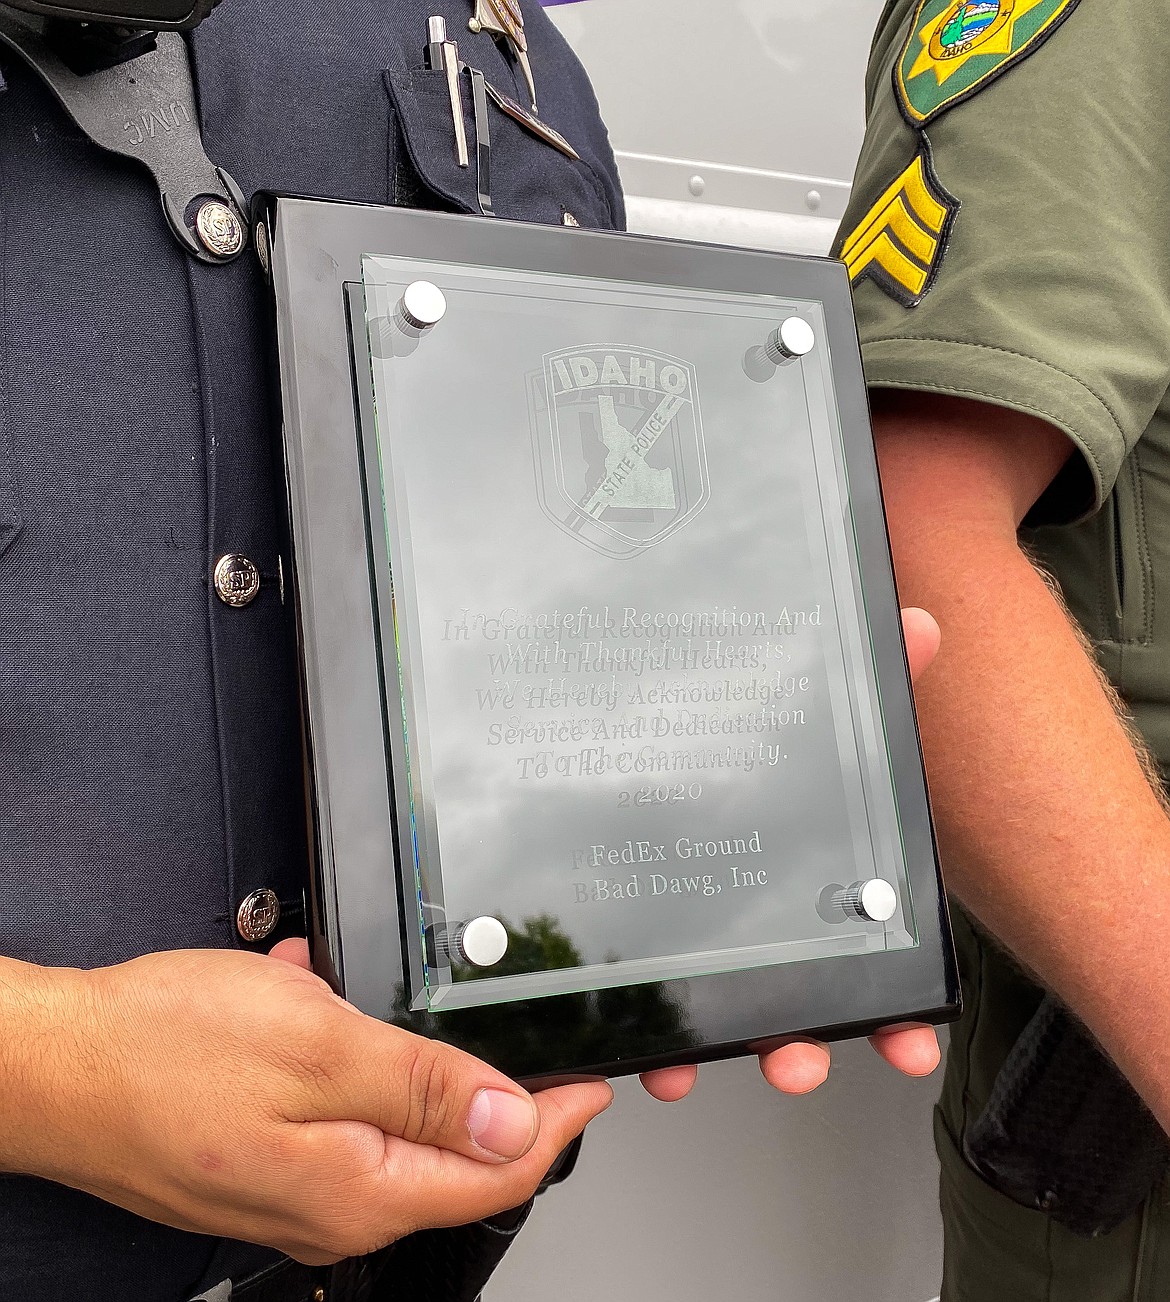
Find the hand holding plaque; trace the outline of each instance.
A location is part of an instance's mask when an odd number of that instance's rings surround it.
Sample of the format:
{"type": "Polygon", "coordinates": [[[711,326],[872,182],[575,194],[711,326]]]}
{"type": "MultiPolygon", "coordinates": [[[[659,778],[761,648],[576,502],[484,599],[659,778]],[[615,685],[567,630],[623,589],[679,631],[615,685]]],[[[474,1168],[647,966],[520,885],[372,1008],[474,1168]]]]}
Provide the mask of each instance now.
{"type": "MultiPolygon", "coordinates": [[[[782,1093],[797,1095],[808,1093],[825,1083],[832,1060],[828,1046],[815,1041],[798,1040],[759,1053],[760,1068],[768,1083],[782,1093]]],[[[908,1026],[881,1030],[870,1037],[870,1044],[890,1065],[907,1076],[919,1077],[931,1074],[939,1065],[941,1054],[936,1032],[931,1026],[908,1026]]],[[[916,682],[934,659],[940,645],[940,631],[934,619],[926,611],[910,608],[902,611],[902,616],[908,663],[912,682],[916,682]]],[[[648,1093],[661,1102],[677,1102],[689,1094],[697,1079],[697,1066],[662,1068],[642,1075],[642,1082],[648,1093]]]]}

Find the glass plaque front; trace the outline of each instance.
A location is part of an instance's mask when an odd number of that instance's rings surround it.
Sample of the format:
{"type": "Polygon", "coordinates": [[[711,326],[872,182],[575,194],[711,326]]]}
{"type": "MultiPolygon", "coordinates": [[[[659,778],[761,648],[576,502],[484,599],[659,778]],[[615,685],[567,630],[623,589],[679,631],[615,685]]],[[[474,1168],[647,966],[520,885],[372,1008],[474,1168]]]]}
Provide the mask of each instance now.
{"type": "Polygon", "coordinates": [[[407,919],[410,1007],[436,1011],[916,946],[917,934],[856,549],[826,323],[819,302],[369,255],[349,293],[389,759],[394,779],[401,896],[407,919]]]}

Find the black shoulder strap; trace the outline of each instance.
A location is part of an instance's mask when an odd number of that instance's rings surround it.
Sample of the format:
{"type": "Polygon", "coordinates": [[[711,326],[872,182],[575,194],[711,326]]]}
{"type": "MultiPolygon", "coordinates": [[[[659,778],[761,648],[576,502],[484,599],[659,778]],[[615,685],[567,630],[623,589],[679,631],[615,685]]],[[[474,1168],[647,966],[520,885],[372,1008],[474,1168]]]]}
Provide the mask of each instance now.
{"type": "Polygon", "coordinates": [[[131,60],[81,76],[72,70],[45,40],[37,25],[0,4],[0,40],[17,52],[44,81],[76,124],[98,146],[142,163],[154,176],[169,225],[188,254],[206,263],[225,263],[237,257],[247,246],[246,202],[234,179],[207,158],[202,142],[188,52],[183,36],[173,32],[159,32],[154,49],[131,60]]]}

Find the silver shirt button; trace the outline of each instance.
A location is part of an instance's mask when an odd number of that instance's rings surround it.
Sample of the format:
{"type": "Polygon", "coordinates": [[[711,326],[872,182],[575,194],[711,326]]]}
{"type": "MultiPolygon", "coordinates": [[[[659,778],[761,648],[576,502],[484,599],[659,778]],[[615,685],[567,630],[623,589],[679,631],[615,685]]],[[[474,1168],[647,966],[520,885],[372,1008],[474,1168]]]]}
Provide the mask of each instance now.
{"type": "Polygon", "coordinates": [[[196,233],[206,249],[217,257],[230,258],[240,253],[244,246],[245,237],[243,225],[234,212],[225,204],[217,200],[209,200],[198,209],[195,221],[196,233]]]}
{"type": "Polygon", "coordinates": [[[239,554],[229,554],[220,558],[215,567],[213,578],[215,590],[221,601],[234,608],[242,608],[250,604],[258,594],[261,582],[259,570],[251,560],[239,554]]]}
{"type": "Polygon", "coordinates": [[[264,940],[271,935],[279,922],[281,911],[279,899],[273,891],[267,888],[263,888],[252,893],[241,903],[237,916],[237,928],[240,935],[246,942],[255,943],[264,940]]]}

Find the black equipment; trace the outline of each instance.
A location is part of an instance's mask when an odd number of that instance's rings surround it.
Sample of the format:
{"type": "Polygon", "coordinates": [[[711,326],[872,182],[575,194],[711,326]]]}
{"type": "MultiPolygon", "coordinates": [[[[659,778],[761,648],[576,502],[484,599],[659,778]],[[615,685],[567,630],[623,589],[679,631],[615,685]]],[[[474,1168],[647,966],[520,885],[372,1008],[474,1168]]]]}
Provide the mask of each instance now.
{"type": "Polygon", "coordinates": [[[15,52],[42,78],[77,125],[96,145],[139,162],[153,174],[167,222],[187,253],[205,263],[228,263],[249,246],[245,198],[232,177],[208,159],[203,147],[188,53],[180,30],[194,27],[208,16],[219,0],[95,0],[86,8],[35,0],[19,0],[14,4],[0,4],[0,41],[15,52]]]}
{"type": "Polygon", "coordinates": [[[70,0],[60,4],[50,0],[16,0],[0,8],[34,16],[46,46],[54,52],[73,73],[81,76],[113,67],[155,50],[157,32],[188,30],[203,22],[220,0],[90,0],[89,4],[70,0]]]}
{"type": "Polygon", "coordinates": [[[89,3],[55,3],[50,0],[14,0],[9,7],[55,20],[137,29],[162,30],[185,30],[195,27],[207,17],[220,0],[93,0],[89,3]]]}

